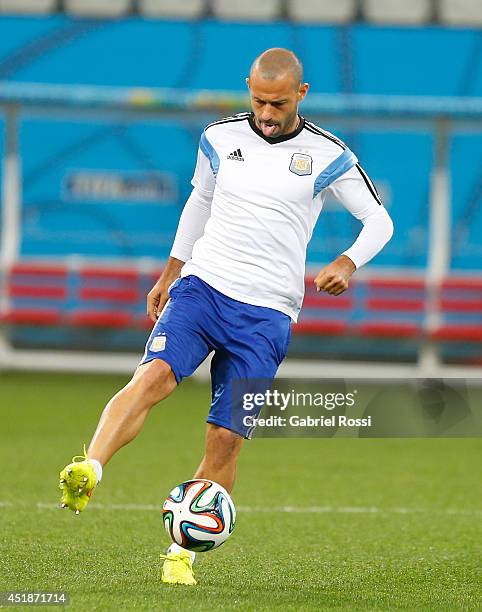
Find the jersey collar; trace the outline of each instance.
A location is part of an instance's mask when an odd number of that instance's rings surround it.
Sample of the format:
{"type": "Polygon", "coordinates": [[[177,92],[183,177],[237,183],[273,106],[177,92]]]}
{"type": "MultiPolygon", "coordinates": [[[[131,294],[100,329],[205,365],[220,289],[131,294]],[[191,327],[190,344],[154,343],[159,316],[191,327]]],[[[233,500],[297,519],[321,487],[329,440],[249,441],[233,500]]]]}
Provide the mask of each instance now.
{"type": "Polygon", "coordinates": [[[305,119],[299,115],[299,124],[295,131],[291,132],[291,133],[273,137],[269,137],[265,136],[261,130],[257,127],[254,118],[254,113],[251,112],[248,118],[249,124],[253,131],[264,140],[270,144],[275,144],[289,140],[293,138],[300,134],[303,129],[305,125],[305,119]]]}

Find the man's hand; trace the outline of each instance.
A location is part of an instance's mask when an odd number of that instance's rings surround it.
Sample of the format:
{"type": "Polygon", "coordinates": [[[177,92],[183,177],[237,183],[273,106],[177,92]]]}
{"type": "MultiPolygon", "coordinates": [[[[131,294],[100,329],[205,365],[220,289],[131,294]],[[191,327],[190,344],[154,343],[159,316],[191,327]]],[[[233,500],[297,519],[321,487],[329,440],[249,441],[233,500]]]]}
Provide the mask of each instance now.
{"type": "Polygon", "coordinates": [[[336,259],[321,270],[314,281],[317,291],[324,291],[332,295],[338,296],[348,288],[350,278],[356,269],[356,267],[349,257],[342,255],[336,259]]]}
{"type": "Polygon", "coordinates": [[[162,281],[162,275],[147,295],[147,313],[150,319],[155,322],[162,311],[168,299],[169,299],[168,290],[170,283],[167,284],[162,281]]]}
{"type": "Polygon", "coordinates": [[[160,277],[147,296],[147,313],[150,319],[154,322],[156,321],[169,298],[168,289],[171,284],[179,277],[184,262],[169,256],[167,264],[160,277]]]}

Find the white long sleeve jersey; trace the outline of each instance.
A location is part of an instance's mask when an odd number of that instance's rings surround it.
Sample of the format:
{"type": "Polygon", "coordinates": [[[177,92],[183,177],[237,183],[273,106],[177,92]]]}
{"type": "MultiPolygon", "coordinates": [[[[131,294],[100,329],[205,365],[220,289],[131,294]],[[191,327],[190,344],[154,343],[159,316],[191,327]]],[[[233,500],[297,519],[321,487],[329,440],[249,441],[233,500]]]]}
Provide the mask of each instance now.
{"type": "Polygon", "coordinates": [[[379,252],[393,234],[393,225],[372,182],[358,163],[356,156],[335,136],[300,117],[298,128],[292,134],[271,138],[265,137],[255,124],[252,113],[243,113],[208,125],[201,136],[196,168],[192,181],[194,189],[184,208],[170,255],[185,262],[180,276],[195,275],[225,295],[241,302],[273,308],[286,314],[296,321],[303,301],[306,250],[328,190],[364,225],[357,239],[345,253],[358,268],[379,252]]]}

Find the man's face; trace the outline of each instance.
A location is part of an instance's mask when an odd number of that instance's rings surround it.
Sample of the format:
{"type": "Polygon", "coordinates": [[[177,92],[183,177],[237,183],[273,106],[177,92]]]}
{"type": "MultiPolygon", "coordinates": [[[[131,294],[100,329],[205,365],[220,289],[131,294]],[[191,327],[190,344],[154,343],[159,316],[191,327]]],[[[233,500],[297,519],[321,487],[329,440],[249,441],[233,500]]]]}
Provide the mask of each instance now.
{"type": "Polygon", "coordinates": [[[250,90],[251,104],[257,127],[268,137],[277,137],[291,132],[296,129],[297,121],[298,105],[308,91],[308,84],[295,85],[291,76],[287,74],[277,79],[264,79],[255,70],[247,80],[247,84],[250,90]]]}

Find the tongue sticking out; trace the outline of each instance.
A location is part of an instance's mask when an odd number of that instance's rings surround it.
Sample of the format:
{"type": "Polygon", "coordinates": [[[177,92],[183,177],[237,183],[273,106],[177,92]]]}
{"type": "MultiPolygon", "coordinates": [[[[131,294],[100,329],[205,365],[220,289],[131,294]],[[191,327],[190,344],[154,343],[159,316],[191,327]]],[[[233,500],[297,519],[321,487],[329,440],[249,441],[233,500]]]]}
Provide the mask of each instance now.
{"type": "Polygon", "coordinates": [[[261,127],[262,131],[265,136],[269,137],[273,136],[273,134],[275,131],[277,127],[276,125],[271,125],[263,123],[262,122],[261,127]]]}

